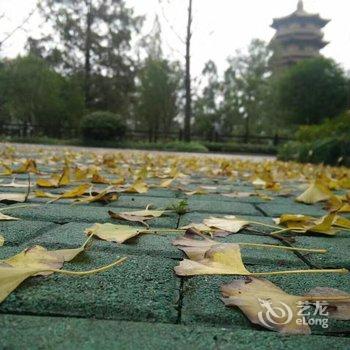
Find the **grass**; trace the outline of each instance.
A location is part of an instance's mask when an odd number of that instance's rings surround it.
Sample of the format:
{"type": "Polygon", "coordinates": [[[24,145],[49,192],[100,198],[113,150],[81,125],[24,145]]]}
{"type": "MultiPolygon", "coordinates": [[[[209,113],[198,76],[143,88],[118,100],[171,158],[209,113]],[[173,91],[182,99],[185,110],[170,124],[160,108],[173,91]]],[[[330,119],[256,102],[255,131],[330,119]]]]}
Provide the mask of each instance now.
{"type": "Polygon", "coordinates": [[[124,141],[120,142],[112,141],[97,141],[85,142],[80,139],[59,139],[43,136],[38,137],[28,137],[24,138],[18,137],[2,137],[3,142],[38,144],[55,145],[78,146],[98,147],[126,149],[152,150],[185,152],[206,153],[210,152],[217,153],[224,153],[269,154],[273,155],[277,153],[276,147],[268,145],[235,143],[226,143],[204,142],[193,141],[188,143],[183,141],[169,141],[167,142],[161,141],[157,143],[141,141],[124,141]]]}

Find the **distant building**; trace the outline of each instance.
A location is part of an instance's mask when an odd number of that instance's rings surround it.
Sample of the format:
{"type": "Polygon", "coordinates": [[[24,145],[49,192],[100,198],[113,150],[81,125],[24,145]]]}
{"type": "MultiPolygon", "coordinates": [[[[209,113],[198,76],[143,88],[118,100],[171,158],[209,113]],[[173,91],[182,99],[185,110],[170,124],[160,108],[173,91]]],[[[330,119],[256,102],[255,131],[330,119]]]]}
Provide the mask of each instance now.
{"type": "Polygon", "coordinates": [[[271,62],[272,69],[277,70],[288,67],[302,60],[320,56],[320,50],[326,46],[328,42],[324,41],[324,35],[321,29],[328,24],[330,20],[321,18],[319,14],[311,14],[305,11],[303,1],[299,0],[297,7],[297,10],[288,16],[274,19],[271,27],[275,29],[276,33],[271,42],[270,45],[274,53],[271,62]]]}

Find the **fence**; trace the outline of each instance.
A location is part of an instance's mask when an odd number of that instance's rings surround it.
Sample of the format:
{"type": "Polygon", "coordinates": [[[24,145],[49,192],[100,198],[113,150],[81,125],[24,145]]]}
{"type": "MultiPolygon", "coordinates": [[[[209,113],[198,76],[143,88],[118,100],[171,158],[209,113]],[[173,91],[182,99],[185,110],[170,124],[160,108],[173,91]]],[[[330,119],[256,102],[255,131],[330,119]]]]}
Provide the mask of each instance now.
{"type": "MultiPolygon", "coordinates": [[[[78,138],[79,136],[79,128],[65,128],[63,127],[49,131],[47,127],[40,125],[28,125],[12,123],[13,124],[6,123],[1,125],[0,126],[0,135],[16,138],[30,138],[44,136],[53,136],[57,138],[69,139],[78,138]]],[[[194,133],[192,136],[192,140],[196,141],[228,143],[229,142],[261,144],[272,145],[278,145],[287,141],[293,140],[293,138],[282,136],[277,134],[273,135],[258,135],[236,134],[219,134],[215,133],[209,136],[211,137],[194,133]]],[[[126,140],[131,141],[149,141],[149,135],[147,131],[135,130],[129,130],[126,135],[126,140]]],[[[167,140],[170,141],[183,140],[183,136],[182,129],[178,131],[168,132],[168,133],[159,137],[159,141],[167,140]]]]}

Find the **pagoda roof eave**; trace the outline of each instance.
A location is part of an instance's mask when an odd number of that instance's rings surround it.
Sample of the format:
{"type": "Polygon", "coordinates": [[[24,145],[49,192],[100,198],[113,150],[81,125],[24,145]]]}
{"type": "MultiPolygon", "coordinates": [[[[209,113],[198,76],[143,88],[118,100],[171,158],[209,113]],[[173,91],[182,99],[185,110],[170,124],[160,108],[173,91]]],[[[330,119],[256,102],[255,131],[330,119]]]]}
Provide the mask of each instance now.
{"type": "Polygon", "coordinates": [[[289,22],[295,20],[293,21],[303,20],[316,21],[321,27],[321,28],[327,25],[331,20],[322,18],[317,14],[308,14],[302,15],[294,13],[290,15],[285,17],[277,18],[273,19],[273,23],[271,25],[272,28],[277,29],[282,25],[289,22]]]}

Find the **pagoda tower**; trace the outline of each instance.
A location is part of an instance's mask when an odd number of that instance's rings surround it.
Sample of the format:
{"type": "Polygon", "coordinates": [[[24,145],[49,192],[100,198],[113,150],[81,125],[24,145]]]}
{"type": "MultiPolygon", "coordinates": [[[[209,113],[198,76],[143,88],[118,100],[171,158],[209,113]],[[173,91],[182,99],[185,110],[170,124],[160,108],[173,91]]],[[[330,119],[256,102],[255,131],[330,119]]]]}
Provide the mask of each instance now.
{"type": "Polygon", "coordinates": [[[271,42],[270,46],[274,52],[273,56],[271,60],[271,65],[274,70],[282,69],[290,66],[302,60],[321,56],[319,51],[329,43],[323,40],[324,36],[322,29],[324,27],[328,24],[330,20],[321,18],[319,14],[312,14],[305,11],[303,1],[299,0],[296,11],[285,17],[279,18],[275,18],[271,27],[277,31],[271,42]]]}

